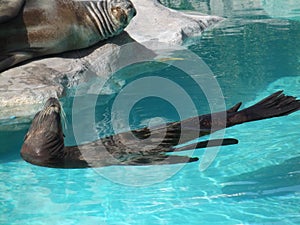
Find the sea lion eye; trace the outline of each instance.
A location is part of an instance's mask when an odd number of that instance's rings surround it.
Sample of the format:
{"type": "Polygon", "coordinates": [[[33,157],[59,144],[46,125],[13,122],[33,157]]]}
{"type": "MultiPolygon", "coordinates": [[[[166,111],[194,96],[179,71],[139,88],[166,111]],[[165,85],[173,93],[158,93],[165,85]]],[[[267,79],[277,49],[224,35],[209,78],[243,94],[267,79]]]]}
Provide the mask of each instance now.
{"type": "Polygon", "coordinates": [[[118,15],[121,10],[121,8],[119,7],[113,7],[112,10],[113,13],[116,17],[118,15]]]}
{"type": "Polygon", "coordinates": [[[125,24],[127,21],[127,16],[124,10],[123,10],[119,7],[115,7],[113,8],[112,9],[112,13],[114,16],[120,23],[125,24]]]}

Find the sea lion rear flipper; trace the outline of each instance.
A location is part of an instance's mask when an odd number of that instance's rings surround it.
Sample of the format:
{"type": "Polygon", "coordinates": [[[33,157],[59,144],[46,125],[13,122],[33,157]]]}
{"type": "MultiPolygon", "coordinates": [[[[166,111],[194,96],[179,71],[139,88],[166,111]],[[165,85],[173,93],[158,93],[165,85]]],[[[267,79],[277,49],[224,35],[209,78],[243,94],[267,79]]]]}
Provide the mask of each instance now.
{"type": "Polygon", "coordinates": [[[0,56],[0,72],[1,72],[19,63],[27,60],[32,58],[32,54],[29,52],[18,52],[14,53],[10,53],[9,55],[4,56],[0,56]]]}
{"type": "Polygon", "coordinates": [[[236,112],[230,111],[227,115],[227,127],[233,126],[239,124],[246,122],[255,121],[275,117],[285,116],[294,112],[300,110],[300,100],[296,99],[295,97],[286,95],[281,91],[277,91],[259,102],[249,107],[236,112]]]}
{"type": "Polygon", "coordinates": [[[0,0],[0,23],[4,23],[16,17],[19,13],[24,4],[25,0],[0,0]]]}

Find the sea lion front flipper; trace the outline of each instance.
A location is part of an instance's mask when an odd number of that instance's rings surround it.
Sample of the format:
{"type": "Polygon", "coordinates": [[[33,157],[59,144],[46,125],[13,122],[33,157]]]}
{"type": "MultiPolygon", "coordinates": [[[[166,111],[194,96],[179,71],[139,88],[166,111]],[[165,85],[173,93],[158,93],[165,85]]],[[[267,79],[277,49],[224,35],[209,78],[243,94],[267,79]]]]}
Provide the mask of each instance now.
{"type": "Polygon", "coordinates": [[[25,0],[0,0],[0,23],[4,23],[12,19],[18,15],[20,11],[24,4],[25,0]]]}
{"type": "Polygon", "coordinates": [[[170,149],[170,151],[182,151],[195,149],[200,148],[213,147],[220,146],[224,146],[229,145],[238,144],[238,140],[233,138],[227,138],[223,139],[216,139],[204,141],[199,142],[192,144],[187,145],[180,147],[175,147],[170,149]]]}
{"type": "Polygon", "coordinates": [[[198,161],[199,159],[196,157],[180,156],[176,155],[156,154],[154,155],[142,156],[134,158],[124,164],[129,165],[140,166],[151,165],[166,165],[171,164],[186,163],[198,161]]]}

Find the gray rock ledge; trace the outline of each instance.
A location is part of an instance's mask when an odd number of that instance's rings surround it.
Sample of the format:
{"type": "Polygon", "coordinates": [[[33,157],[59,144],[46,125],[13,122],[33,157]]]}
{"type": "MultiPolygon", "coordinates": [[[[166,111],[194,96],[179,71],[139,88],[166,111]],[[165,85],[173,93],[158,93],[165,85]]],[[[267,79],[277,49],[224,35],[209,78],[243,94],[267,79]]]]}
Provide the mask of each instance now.
{"type": "Polygon", "coordinates": [[[205,29],[219,22],[222,18],[215,16],[209,16],[195,13],[191,14],[187,14],[169,9],[160,4],[157,0],[132,0],[137,10],[137,15],[122,34],[90,48],[62,54],[43,59],[35,60],[23,65],[8,70],[0,73],[0,121],[11,116],[18,117],[29,117],[35,114],[46,100],[51,96],[56,97],[62,97],[67,89],[85,81],[87,74],[88,65],[97,60],[98,66],[95,72],[98,76],[107,77],[112,73],[120,56],[119,51],[121,45],[134,41],[140,43],[147,41],[158,41],[167,43],[173,45],[180,45],[188,37],[198,35],[205,29]]]}

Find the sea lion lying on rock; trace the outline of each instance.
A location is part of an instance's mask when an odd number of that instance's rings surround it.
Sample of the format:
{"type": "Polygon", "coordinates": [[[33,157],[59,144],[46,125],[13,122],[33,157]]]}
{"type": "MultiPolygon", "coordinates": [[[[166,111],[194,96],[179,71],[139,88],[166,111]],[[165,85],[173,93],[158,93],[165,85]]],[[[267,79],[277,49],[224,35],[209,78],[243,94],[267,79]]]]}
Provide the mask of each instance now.
{"type": "Polygon", "coordinates": [[[0,0],[0,72],[5,70],[23,61],[37,57],[65,52],[67,51],[85,48],[95,44],[100,41],[116,35],[122,32],[136,14],[136,10],[130,0],[113,0],[93,1],[59,0],[0,0]]]}

